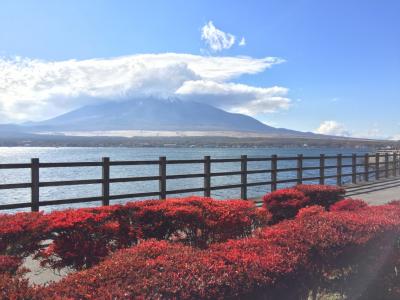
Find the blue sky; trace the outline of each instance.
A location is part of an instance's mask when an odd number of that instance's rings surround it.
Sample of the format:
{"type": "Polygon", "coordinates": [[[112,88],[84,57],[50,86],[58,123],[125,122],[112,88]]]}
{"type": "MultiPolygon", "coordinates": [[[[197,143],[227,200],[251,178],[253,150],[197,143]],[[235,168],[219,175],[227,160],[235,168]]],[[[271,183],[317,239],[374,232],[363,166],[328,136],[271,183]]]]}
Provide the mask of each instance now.
{"type": "Polygon", "coordinates": [[[372,137],[400,138],[400,1],[300,1],[58,1],[3,1],[0,5],[0,123],[46,118],[86,103],[82,98],[110,97],[142,93],[144,88],[165,95],[175,89],[182,98],[200,99],[228,110],[249,113],[269,125],[307,131],[314,131],[372,137]],[[185,57],[173,57],[174,65],[166,71],[152,68],[160,62],[171,61],[171,57],[134,57],[134,61],[119,61],[119,57],[128,57],[140,54],[162,54],[166,53],[189,54],[206,58],[198,64],[210,65],[210,58],[217,58],[216,65],[220,64],[219,59],[247,56],[249,60],[238,64],[257,65],[253,71],[242,65],[231,71],[227,61],[223,67],[225,74],[236,72],[234,76],[217,77],[209,73],[200,75],[199,66],[191,66],[185,57]],[[69,74],[82,74],[84,61],[97,59],[90,68],[104,65],[103,59],[108,60],[106,69],[126,77],[125,73],[119,71],[118,66],[135,65],[144,61],[145,70],[137,73],[127,70],[135,84],[123,80],[100,87],[86,76],[84,88],[78,81],[67,85],[55,83],[69,74]],[[226,46],[216,51],[202,34],[211,20],[213,27],[207,27],[212,36],[218,30],[228,38],[226,46]],[[163,79],[175,75],[183,80],[163,84],[163,79]],[[268,57],[280,58],[272,63],[256,61],[268,57]],[[141,90],[136,90],[138,77],[146,79],[140,82],[141,90]],[[228,33],[236,38],[231,46],[228,33]],[[246,45],[238,45],[243,37],[246,45]],[[286,90],[270,90],[273,86],[286,90]],[[40,90],[50,87],[51,93],[40,90]],[[43,74],[38,82],[37,73],[43,74]],[[58,63],[57,68],[51,63],[58,63]]]}

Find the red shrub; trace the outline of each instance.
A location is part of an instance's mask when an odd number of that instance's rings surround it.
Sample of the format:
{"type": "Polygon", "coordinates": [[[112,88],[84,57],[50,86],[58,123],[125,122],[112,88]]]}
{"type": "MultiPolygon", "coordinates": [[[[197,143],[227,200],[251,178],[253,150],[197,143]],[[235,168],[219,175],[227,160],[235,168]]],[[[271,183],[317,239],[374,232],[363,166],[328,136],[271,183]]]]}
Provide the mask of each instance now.
{"type": "MultiPolygon", "coordinates": [[[[236,200],[218,201],[207,198],[192,197],[162,201],[147,201],[103,208],[72,210],[44,215],[32,223],[33,218],[25,216],[17,224],[31,224],[25,228],[44,228],[38,236],[44,239],[52,238],[53,242],[43,255],[49,265],[56,267],[68,265],[78,269],[98,264],[90,268],[73,273],[59,282],[46,286],[30,288],[12,264],[9,257],[3,259],[9,271],[0,275],[0,297],[7,299],[163,299],[167,298],[190,299],[256,298],[263,299],[305,299],[311,291],[335,291],[343,294],[350,299],[400,299],[400,286],[396,270],[400,269],[400,206],[393,204],[369,207],[356,210],[338,209],[327,212],[320,206],[302,207],[291,199],[305,199],[303,205],[308,205],[307,198],[297,189],[276,192],[267,203],[277,201],[277,207],[281,209],[291,205],[299,211],[295,219],[283,221],[273,226],[261,228],[253,234],[252,230],[269,220],[267,210],[257,209],[249,202],[236,200]],[[153,237],[167,241],[142,241],[134,247],[118,251],[107,258],[103,258],[120,246],[138,243],[138,239],[153,237]],[[169,241],[180,241],[200,247],[193,247],[169,241]],[[238,237],[247,237],[242,239],[226,240],[238,237]],[[132,233],[126,237],[125,232],[132,233]]],[[[18,230],[4,229],[1,237],[14,234],[22,242],[21,226],[18,230]]],[[[23,249],[24,247],[10,246],[6,249],[23,249]]],[[[344,202],[337,207],[347,207],[344,202]]],[[[5,224],[12,224],[10,217],[5,224]]],[[[15,251],[20,255],[27,251],[15,251]]]]}
{"type": "Polygon", "coordinates": [[[5,273],[0,275],[0,299],[9,300],[24,300],[35,299],[39,300],[41,298],[38,298],[35,289],[29,286],[28,280],[23,278],[22,275],[12,276],[9,274],[5,273]]]}
{"type": "Polygon", "coordinates": [[[250,234],[254,228],[267,224],[270,219],[269,214],[262,210],[256,208],[250,201],[236,200],[214,200],[210,198],[196,197],[188,197],[179,199],[169,199],[162,201],[153,201],[133,202],[126,205],[127,211],[123,211],[118,221],[126,226],[136,226],[140,229],[143,239],[147,239],[154,238],[160,240],[168,240],[181,241],[194,246],[204,247],[208,244],[214,242],[220,242],[232,238],[244,237],[250,234]]]}
{"type": "Polygon", "coordinates": [[[394,200],[388,203],[390,205],[399,205],[400,207],[400,200],[394,200]]]}
{"type": "Polygon", "coordinates": [[[326,209],[332,204],[340,200],[345,193],[344,189],[339,187],[320,185],[298,185],[294,187],[275,191],[264,196],[263,200],[265,208],[273,214],[273,221],[275,223],[284,219],[289,219],[295,217],[299,210],[304,207],[309,206],[316,205],[324,207],[326,209]]]}
{"type": "Polygon", "coordinates": [[[338,212],[327,212],[315,207],[305,209],[314,212],[306,217],[282,222],[274,226],[264,228],[256,237],[217,243],[205,250],[166,242],[149,241],[132,248],[120,251],[93,268],[73,274],[59,282],[39,290],[37,297],[41,299],[56,297],[79,299],[122,299],[144,298],[159,299],[169,298],[188,299],[257,298],[270,299],[295,299],[306,298],[310,289],[328,289],[346,293],[350,299],[396,299],[396,278],[393,272],[393,261],[387,257],[399,257],[399,250],[393,246],[400,233],[400,209],[389,206],[371,207],[355,212],[342,211],[338,212]]]}
{"type": "Polygon", "coordinates": [[[45,222],[43,220],[43,214],[32,212],[30,213],[26,213],[6,214],[0,215],[0,254],[25,257],[40,249],[40,243],[45,237],[44,230],[46,226],[45,222]]]}
{"type": "Polygon", "coordinates": [[[36,296],[36,291],[30,287],[27,279],[23,278],[23,275],[29,270],[25,268],[20,268],[22,263],[22,259],[18,257],[8,256],[4,255],[0,255],[0,299],[7,299],[23,300],[34,299],[36,296]]]}
{"type": "Polygon", "coordinates": [[[17,270],[20,266],[22,263],[22,259],[18,257],[11,256],[5,255],[0,255],[0,274],[4,273],[15,274],[17,270]]]}
{"type": "Polygon", "coordinates": [[[78,269],[87,268],[97,263],[104,257],[108,255],[117,248],[119,224],[112,220],[112,213],[120,207],[118,206],[109,206],[111,207],[88,208],[60,211],[56,211],[44,216],[47,224],[46,233],[46,237],[52,241],[46,248],[41,251],[37,256],[42,259],[41,264],[56,269],[68,266],[78,269]]]}
{"type": "Polygon", "coordinates": [[[332,211],[355,211],[364,208],[368,206],[363,200],[359,199],[354,199],[350,198],[348,199],[344,199],[337,202],[330,206],[329,210],[332,211]]]}
{"type": "Polygon", "coordinates": [[[296,216],[296,218],[302,218],[309,217],[315,215],[317,215],[325,211],[325,210],[322,206],[316,205],[312,205],[314,206],[304,207],[306,208],[301,208],[296,216]]]}
{"type": "Polygon", "coordinates": [[[145,242],[133,248],[119,251],[109,259],[88,270],[71,275],[60,282],[42,290],[38,298],[47,299],[55,296],[76,299],[136,299],[210,299],[237,298],[253,294],[257,283],[263,287],[274,285],[274,280],[291,273],[296,264],[296,259],[287,258],[284,253],[276,253],[276,247],[268,245],[267,241],[256,239],[252,239],[244,241],[230,241],[226,247],[219,249],[218,245],[211,250],[201,250],[191,247],[163,242],[145,242]]]}
{"type": "Polygon", "coordinates": [[[325,185],[305,185],[301,184],[303,185],[299,185],[292,187],[295,189],[303,193],[308,197],[310,201],[309,205],[319,205],[324,207],[328,210],[329,206],[343,198],[345,194],[345,189],[341,187],[325,185]]]}
{"type": "MultiPolygon", "coordinates": [[[[259,236],[273,242],[285,245],[289,248],[295,248],[298,242],[307,247],[307,259],[302,262],[306,272],[296,280],[303,281],[304,285],[316,290],[327,289],[345,293],[349,299],[397,299],[399,293],[394,297],[387,294],[400,284],[394,275],[395,265],[398,269],[400,260],[395,263],[391,257],[400,257],[400,250],[397,242],[400,236],[400,210],[387,206],[370,207],[354,212],[343,211],[333,212],[314,211],[311,215],[307,214],[293,221],[282,222],[273,227],[265,228],[259,236]]],[[[310,207],[303,210],[315,210],[310,207]]]]}
{"type": "Polygon", "coordinates": [[[199,247],[206,247],[209,243],[247,236],[257,227],[268,223],[270,219],[268,214],[264,210],[258,209],[250,202],[241,200],[232,200],[220,201],[209,198],[193,197],[179,199],[155,200],[129,203],[123,206],[119,205],[106,207],[79,209],[53,212],[43,217],[48,225],[46,229],[46,237],[53,242],[37,255],[42,259],[42,264],[54,268],[69,266],[79,270],[96,264],[102,259],[117,249],[136,245],[139,239],[152,239],[176,241],[199,247]]]}
{"type": "Polygon", "coordinates": [[[273,222],[277,222],[281,220],[295,217],[300,208],[305,207],[309,202],[309,198],[307,197],[301,192],[294,189],[284,189],[275,191],[264,196],[263,200],[264,202],[264,207],[272,214],[273,218],[273,222]]]}

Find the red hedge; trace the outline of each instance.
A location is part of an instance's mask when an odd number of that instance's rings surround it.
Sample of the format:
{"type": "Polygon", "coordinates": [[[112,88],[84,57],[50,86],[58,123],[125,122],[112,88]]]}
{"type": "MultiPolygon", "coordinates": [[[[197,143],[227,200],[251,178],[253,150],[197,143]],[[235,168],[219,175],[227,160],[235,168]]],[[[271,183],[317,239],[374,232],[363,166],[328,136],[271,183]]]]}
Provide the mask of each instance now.
{"type": "Polygon", "coordinates": [[[308,206],[317,205],[321,206],[327,209],[334,203],[335,203],[341,199],[345,193],[344,189],[340,187],[319,185],[298,185],[291,188],[283,189],[267,194],[263,197],[264,206],[272,215],[274,223],[286,219],[294,218],[300,209],[308,206]]]}
{"type": "Polygon", "coordinates": [[[266,241],[251,239],[246,242],[247,251],[239,250],[237,246],[231,249],[227,246],[222,249],[215,248],[208,250],[203,250],[178,244],[171,244],[164,241],[156,242],[146,242],[130,249],[122,250],[93,268],[70,276],[60,282],[40,291],[38,297],[44,299],[55,297],[78,299],[209,299],[236,298],[252,294],[255,287],[255,280],[266,285],[272,285],[274,279],[281,275],[289,273],[295,264],[281,253],[275,253],[276,247],[269,247],[266,241]]]}
{"type": "Polygon", "coordinates": [[[109,206],[111,207],[87,208],[77,209],[73,210],[57,211],[44,215],[43,220],[47,225],[45,229],[45,233],[47,239],[52,241],[48,247],[42,249],[36,256],[41,258],[41,264],[55,269],[59,269],[66,266],[72,267],[76,269],[80,269],[94,265],[117,248],[117,235],[118,227],[111,221],[113,213],[119,206],[109,206]]]}
{"type": "Polygon", "coordinates": [[[355,211],[364,208],[368,206],[367,203],[360,199],[354,199],[350,198],[348,199],[344,199],[330,206],[329,210],[332,211],[355,211]]]}
{"type": "Polygon", "coordinates": [[[400,207],[400,200],[394,200],[388,203],[391,205],[399,205],[400,207]]]}
{"type": "Polygon", "coordinates": [[[310,200],[309,205],[319,205],[324,207],[327,209],[331,205],[336,202],[342,199],[345,194],[345,189],[341,187],[336,186],[322,185],[308,185],[302,184],[292,187],[295,189],[305,194],[310,200]]]}
{"type": "Polygon", "coordinates": [[[256,208],[251,202],[240,200],[226,200],[220,201],[209,198],[195,197],[190,197],[181,199],[168,199],[164,201],[138,202],[132,202],[127,205],[129,214],[120,217],[121,223],[137,224],[141,230],[144,239],[154,238],[160,240],[173,240],[182,241],[187,244],[199,247],[204,247],[208,244],[214,242],[220,242],[228,239],[248,236],[255,228],[266,224],[270,219],[270,215],[264,211],[256,208]]]}
{"type": "Polygon", "coordinates": [[[0,255],[0,299],[11,299],[20,300],[34,299],[38,296],[35,296],[37,289],[41,288],[33,288],[29,286],[29,281],[22,276],[29,270],[25,268],[20,268],[22,263],[22,259],[18,257],[4,255],[0,255]]]}
{"type": "Polygon", "coordinates": [[[17,270],[20,266],[22,263],[22,262],[21,258],[12,256],[4,255],[0,255],[0,274],[7,273],[11,274],[15,274],[17,270]]]}
{"type": "Polygon", "coordinates": [[[325,211],[325,210],[322,206],[316,205],[312,205],[314,206],[310,206],[303,208],[301,208],[296,216],[296,218],[303,218],[315,215],[317,215],[325,211]]]}
{"type": "Polygon", "coordinates": [[[394,204],[377,207],[370,207],[357,211],[325,212],[318,208],[308,208],[309,214],[304,214],[300,217],[265,228],[254,237],[213,244],[210,248],[203,250],[187,246],[165,242],[148,241],[132,248],[120,251],[93,268],[70,275],[60,282],[38,290],[37,298],[46,299],[56,296],[77,299],[118,299],[147,298],[156,299],[167,298],[190,299],[255,298],[272,299],[305,299],[310,290],[332,290],[345,294],[351,299],[399,299],[399,283],[394,271],[394,266],[398,266],[400,254],[397,242],[400,235],[400,208],[394,204]]]}
{"type": "Polygon", "coordinates": [[[310,202],[308,197],[303,193],[294,189],[289,188],[275,191],[264,196],[263,200],[264,202],[264,207],[272,214],[273,218],[273,222],[275,223],[281,220],[295,217],[300,208],[307,206],[310,202]]]}
{"type": "Polygon", "coordinates": [[[46,225],[43,221],[43,213],[18,213],[14,214],[0,214],[0,254],[20,256],[23,257],[27,256],[36,251],[40,248],[40,243],[45,237],[45,229],[46,225]]]}
{"type": "MultiPolygon", "coordinates": [[[[22,228],[44,239],[52,236],[53,242],[44,256],[52,267],[71,265],[78,269],[98,264],[87,269],[73,273],[59,282],[45,286],[29,287],[21,272],[16,271],[17,260],[10,264],[12,257],[3,257],[6,272],[0,275],[0,295],[2,299],[163,299],[167,298],[184,299],[222,299],[226,298],[267,299],[306,299],[311,291],[314,296],[319,291],[338,292],[350,299],[400,299],[400,284],[397,272],[400,268],[400,206],[396,203],[353,210],[354,201],[343,201],[338,207],[347,209],[334,209],[328,212],[321,206],[310,206],[300,209],[295,219],[283,221],[273,226],[261,228],[252,234],[252,230],[269,219],[267,211],[254,208],[248,201],[217,201],[207,198],[190,198],[161,201],[148,201],[121,206],[56,212],[45,215],[35,214],[17,215],[16,220],[9,216],[2,220],[4,226],[0,239],[4,244],[3,251],[13,252],[20,257],[31,251],[40,251],[41,244],[33,243],[22,228]],[[101,261],[105,253],[130,244],[135,246],[117,252],[101,261]],[[4,237],[12,237],[14,241],[27,241],[27,250],[21,244],[17,247],[8,242],[4,237]],[[139,241],[152,236],[165,241],[139,241]],[[246,237],[242,239],[226,240],[232,237],[246,237]],[[155,231],[150,231],[153,222],[155,231]],[[36,234],[34,229],[42,229],[36,234]],[[61,247],[64,243],[68,251],[61,247]]],[[[298,195],[297,191],[283,192],[281,200],[288,195],[298,195]]]]}
{"type": "MultiPolygon", "coordinates": [[[[0,274],[0,299],[9,300],[25,300],[34,299],[38,300],[41,299],[37,295],[36,289],[29,286],[28,280],[24,278],[20,275],[13,276],[4,272],[3,274],[0,274]]],[[[53,299],[55,298],[47,297],[47,299],[53,299]]]]}
{"type": "Polygon", "coordinates": [[[48,214],[34,213],[25,213],[13,215],[5,215],[0,220],[0,254],[15,255],[22,257],[34,254],[41,259],[42,265],[57,269],[68,266],[78,270],[93,266],[117,249],[136,245],[141,239],[155,239],[181,242],[198,247],[204,247],[213,242],[220,242],[228,239],[248,236],[255,228],[267,224],[270,219],[269,214],[261,209],[257,209],[251,202],[240,200],[214,200],[210,198],[193,197],[178,199],[152,200],[105,207],[74,209],[62,211],[55,211],[48,214]]]}

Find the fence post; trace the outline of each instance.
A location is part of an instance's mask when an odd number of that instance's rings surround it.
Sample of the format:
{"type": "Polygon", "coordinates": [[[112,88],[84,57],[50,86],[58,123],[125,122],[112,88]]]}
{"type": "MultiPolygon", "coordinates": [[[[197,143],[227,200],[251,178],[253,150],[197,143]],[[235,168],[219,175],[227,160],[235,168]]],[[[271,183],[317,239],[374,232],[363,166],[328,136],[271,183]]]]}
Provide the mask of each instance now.
{"type": "Polygon", "coordinates": [[[393,169],[392,173],[395,178],[397,175],[397,153],[394,152],[393,155],[393,169]]]}
{"type": "Polygon", "coordinates": [[[388,153],[385,153],[385,177],[388,178],[389,176],[389,157],[388,153]]]}
{"type": "Polygon", "coordinates": [[[375,174],[376,180],[379,180],[380,178],[380,157],[379,153],[376,153],[375,164],[375,169],[376,167],[375,174]]]}
{"type": "Polygon", "coordinates": [[[303,154],[298,154],[297,159],[297,184],[302,184],[303,180],[303,154]]]}
{"type": "Polygon", "coordinates": [[[342,185],[342,154],[338,154],[337,157],[337,185],[340,186],[342,185]]]}
{"type": "Polygon", "coordinates": [[[357,182],[357,155],[353,153],[352,156],[352,184],[356,184],[357,182]]]}
{"type": "Polygon", "coordinates": [[[164,155],[163,157],[159,157],[159,194],[160,192],[159,199],[162,199],[160,200],[166,199],[166,158],[164,155]]]}
{"type": "Polygon", "coordinates": [[[32,158],[31,161],[31,205],[32,203],[31,210],[33,212],[38,212],[39,210],[39,158],[32,158]]]}
{"type": "Polygon", "coordinates": [[[241,199],[247,200],[247,155],[242,155],[241,158],[241,199]]]}
{"type": "Polygon", "coordinates": [[[271,158],[271,192],[276,191],[277,189],[277,155],[272,155],[271,158]]]}
{"type": "Polygon", "coordinates": [[[210,156],[204,156],[204,196],[206,197],[210,197],[211,195],[211,160],[210,156]]]}
{"type": "Polygon", "coordinates": [[[324,154],[320,154],[320,161],[319,178],[320,176],[319,180],[319,184],[323,185],[325,182],[325,156],[324,154]]]}
{"type": "Polygon", "coordinates": [[[103,206],[107,206],[109,205],[110,187],[110,158],[108,157],[103,157],[102,160],[102,204],[103,206]]]}
{"type": "Polygon", "coordinates": [[[364,156],[364,181],[368,182],[369,180],[369,155],[367,152],[364,156]]]}
{"type": "Polygon", "coordinates": [[[400,170],[399,157],[400,159],[399,155],[396,154],[396,161],[395,166],[396,164],[396,170],[399,175],[400,175],[400,170]]]}

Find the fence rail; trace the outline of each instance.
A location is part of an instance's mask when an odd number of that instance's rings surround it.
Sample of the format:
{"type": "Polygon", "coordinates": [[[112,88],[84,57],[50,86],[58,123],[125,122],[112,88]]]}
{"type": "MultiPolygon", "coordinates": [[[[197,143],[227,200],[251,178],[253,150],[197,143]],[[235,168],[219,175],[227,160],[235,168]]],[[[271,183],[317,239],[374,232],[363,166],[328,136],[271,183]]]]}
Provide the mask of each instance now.
{"type": "Polygon", "coordinates": [[[23,208],[29,208],[33,211],[38,211],[41,206],[83,203],[98,201],[105,205],[109,205],[111,200],[147,197],[158,197],[164,200],[168,195],[203,192],[204,196],[210,197],[212,191],[239,188],[241,199],[247,199],[249,187],[269,186],[271,191],[276,190],[280,184],[286,184],[290,183],[297,184],[313,181],[323,184],[329,179],[336,179],[336,185],[342,185],[344,178],[349,178],[349,182],[356,184],[361,181],[377,180],[400,175],[400,155],[396,152],[359,155],[335,155],[305,156],[301,154],[291,157],[273,155],[268,157],[248,157],[244,154],[239,158],[213,158],[206,156],[202,159],[180,160],[169,160],[165,157],[161,157],[157,160],[125,161],[113,161],[106,157],[98,162],[73,162],[43,163],[37,158],[32,158],[30,164],[25,163],[15,164],[0,164],[0,169],[30,169],[30,182],[24,183],[14,183],[0,184],[0,190],[30,188],[31,192],[31,202],[0,204],[0,210],[23,208]],[[83,185],[96,184],[101,185],[101,195],[90,197],[55,200],[40,200],[40,187],[53,187],[83,185]],[[49,168],[75,168],[77,167],[101,167],[101,178],[95,179],[83,179],[59,181],[40,181],[40,169],[49,168]],[[110,195],[110,184],[115,183],[158,181],[158,191],[137,193],[110,195]],[[158,176],[151,176],[110,178],[110,169],[114,166],[144,166],[146,165],[158,166],[158,176]],[[189,178],[203,178],[203,187],[167,190],[167,180],[188,179],[189,178]],[[183,165],[185,164],[198,164],[203,165],[203,172],[187,174],[167,174],[167,165],[183,165]],[[229,176],[240,175],[240,184],[212,185],[210,180],[214,177],[229,176]],[[225,172],[212,172],[212,165],[222,163],[238,163],[238,169],[225,172]],[[247,182],[250,174],[270,174],[270,180],[266,180],[254,182],[247,182]],[[249,162],[266,162],[270,164],[270,169],[261,169],[249,170],[249,162]],[[292,161],[296,167],[279,168],[278,163],[282,161],[292,161]],[[280,179],[279,175],[285,172],[293,172],[293,178],[280,179]],[[319,176],[305,177],[305,171],[316,171],[319,176]],[[328,175],[326,170],[336,170],[335,174],[328,175]],[[327,161],[335,160],[334,164],[327,165],[327,161]],[[313,164],[305,166],[305,162],[313,162],[313,164]],[[351,169],[350,173],[343,173],[347,169],[351,169]]]}

